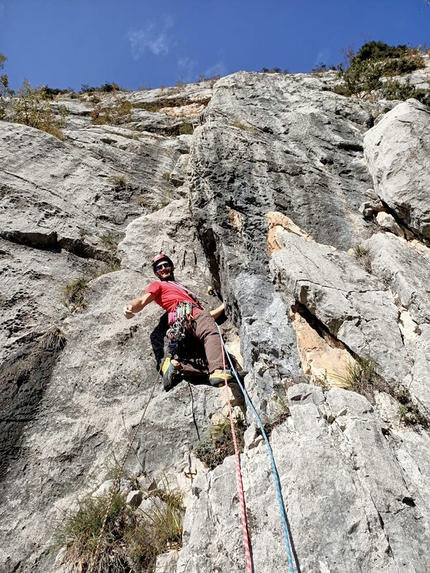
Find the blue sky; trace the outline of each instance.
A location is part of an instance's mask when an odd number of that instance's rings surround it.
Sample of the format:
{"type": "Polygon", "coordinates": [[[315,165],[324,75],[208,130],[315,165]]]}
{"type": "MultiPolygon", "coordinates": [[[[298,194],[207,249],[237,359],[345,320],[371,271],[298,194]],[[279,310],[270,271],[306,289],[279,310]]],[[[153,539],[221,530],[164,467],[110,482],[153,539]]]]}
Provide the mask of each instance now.
{"type": "Polygon", "coordinates": [[[199,76],[225,75],[240,70],[254,71],[276,67],[292,72],[309,71],[320,63],[337,64],[343,60],[341,49],[350,45],[357,49],[368,40],[381,40],[389,44],[429,44],[430,5],[424,0],[117,0],[0,0],[0,50],[8,59],[4,68],[14,89],[18,88],[25,77],[32,85],[45,84],[51,87],[80,89],[82,84],[99,86],[106,82],[115,82],[126,88],[172,86],[181,78],[187,82],[196,81],[199,76]]]}

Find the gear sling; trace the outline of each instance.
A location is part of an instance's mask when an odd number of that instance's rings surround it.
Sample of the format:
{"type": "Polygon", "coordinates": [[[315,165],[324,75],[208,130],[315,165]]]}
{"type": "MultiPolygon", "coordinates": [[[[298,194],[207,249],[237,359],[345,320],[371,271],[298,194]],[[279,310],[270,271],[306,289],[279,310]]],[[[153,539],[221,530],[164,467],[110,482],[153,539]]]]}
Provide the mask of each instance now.
{"type": "Polygon", "coordinates": [[[176,283],[171,283],[180,293],[185,294],[194,300],[194,302],[187,301],[179,302],[174,312],[168,312],[168,323],[170,327],[166,334],[168,339],[167,352],[168,356],[173,359],[178,359],[179,342],[184,339],[192,321],[194,309],[203,310],[194,293],[176,283]]]}

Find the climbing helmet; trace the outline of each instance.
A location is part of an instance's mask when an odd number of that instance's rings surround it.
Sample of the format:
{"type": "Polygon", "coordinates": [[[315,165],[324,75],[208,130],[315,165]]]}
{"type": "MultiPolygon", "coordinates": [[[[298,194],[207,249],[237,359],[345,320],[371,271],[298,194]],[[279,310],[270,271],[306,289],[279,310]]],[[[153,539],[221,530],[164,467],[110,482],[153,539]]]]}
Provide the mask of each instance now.
{"type": "Polygon", "coordinates": [[[155,274],[157,271],[157,266],[163,261],[165,261],[169,263],[172,268],[172,270],[174,266],[172,260],[166,255],[162,253],[161,252],[152,259],[152,263],[153,271],[155,274]]]}

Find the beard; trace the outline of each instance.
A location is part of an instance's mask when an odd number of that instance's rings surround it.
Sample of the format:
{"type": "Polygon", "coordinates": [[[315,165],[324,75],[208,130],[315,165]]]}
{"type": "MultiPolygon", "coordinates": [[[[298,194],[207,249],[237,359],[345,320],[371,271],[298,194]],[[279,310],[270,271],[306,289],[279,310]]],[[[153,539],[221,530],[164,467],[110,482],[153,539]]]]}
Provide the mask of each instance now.
{"type": "Polygon", "coordinates": [[[159,277],[160,281],[174,281],[174,275],[173,270],[168,273],[170,274],[164,277],[160,276],[159,277]]]}

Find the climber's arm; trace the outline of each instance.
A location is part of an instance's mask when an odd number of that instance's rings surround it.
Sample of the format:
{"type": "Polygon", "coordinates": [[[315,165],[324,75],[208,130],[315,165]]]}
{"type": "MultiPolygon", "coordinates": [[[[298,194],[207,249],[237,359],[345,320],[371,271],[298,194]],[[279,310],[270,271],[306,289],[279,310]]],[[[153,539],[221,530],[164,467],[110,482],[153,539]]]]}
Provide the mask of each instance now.
{"type": "Polygon", "coordinates": [[[133,318],[134,315],[142,310],[150,303],[154,300],[156,295],[153,293],[146,293],[141,297],[134,300],[130,303],[124,307],[123,311],[126,318],[129,319],[133,318]]]}

